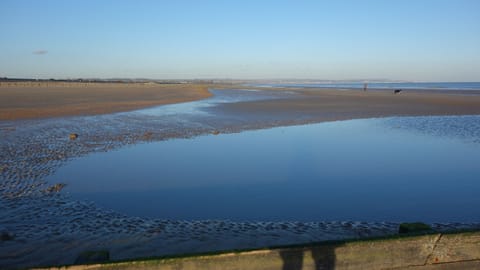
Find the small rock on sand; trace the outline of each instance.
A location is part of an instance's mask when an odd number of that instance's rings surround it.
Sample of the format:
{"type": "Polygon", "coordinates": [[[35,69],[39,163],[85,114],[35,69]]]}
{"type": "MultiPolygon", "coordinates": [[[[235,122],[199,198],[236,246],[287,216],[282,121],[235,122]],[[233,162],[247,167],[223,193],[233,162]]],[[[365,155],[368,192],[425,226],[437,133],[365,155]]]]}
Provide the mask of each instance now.
{"type": "Polygon", "coordinates": [[[399,226],[399,233],[401,234],[412,233],[416,233],[430,231],[432,230],[432,227],[430,225],[423,223],[419,222],[415,222],[413,223],[401,223],[399,226]]]}
{"type": "Polygon", "coordinates": [[[77,139],[79,135],[75,133],[71,133],[69,136],[69,139],[72,140],[76,140],[77,139]]]}
{"type": "Polygon", "coordinates": [[[48,187],[45,191],[48,193],[59,192],[67,185],[63,183],[58,183],[54,185],[50,187],[48,187]]]}

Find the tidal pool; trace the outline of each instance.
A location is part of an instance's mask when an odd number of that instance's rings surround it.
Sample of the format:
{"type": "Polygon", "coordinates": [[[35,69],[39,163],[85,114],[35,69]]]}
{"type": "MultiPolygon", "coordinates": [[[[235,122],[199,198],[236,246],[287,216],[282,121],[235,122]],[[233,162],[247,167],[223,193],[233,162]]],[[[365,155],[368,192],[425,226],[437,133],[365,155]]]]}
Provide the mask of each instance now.
{"type": "Polygon", "coordinates": [[[95,202],[98,206],[134,216],[165,219],[188,220],[223,219],[238,221],[321,221],[344,220],[381,221],[480,222],[480,165],[480,116],[454,116],[450,117],[413,117],[355,120],[275,128],[237,133],[201,136],[189,139],[176,139],[135,145],[105,153],[96,153],[75,159],[57,170],[48,180],[53,183],[67,183],[66,192],[75,199],[95,202]]]}

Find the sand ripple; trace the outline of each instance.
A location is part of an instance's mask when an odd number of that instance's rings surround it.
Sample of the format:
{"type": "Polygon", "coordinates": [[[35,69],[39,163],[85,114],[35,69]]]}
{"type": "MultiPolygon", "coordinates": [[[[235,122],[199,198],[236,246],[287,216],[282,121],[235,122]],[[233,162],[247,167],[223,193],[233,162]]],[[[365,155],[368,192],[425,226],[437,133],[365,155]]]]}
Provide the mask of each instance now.
{"type": "MultiPolygon", "coordinates": [[[[94,152],[108,151],[131,144],[179,138],[187,138],[214,132],[228,133],[242,130],[292,124],[308,123],[310,119],[296,119],[285,117],[276,119],[259,117],[255,119],[226,114],[221,116],[208,113],[212,100],[193,102],[179,107],[164,106],[165,113],[161,111],[121,113],[110,115],[27,121],[0,121],[0,230],[8,232],[14,239],[0,242],[0,268],[24,267],[57,264],[71,264],[82,251],[94,249],[108,249],[113,259],[167,255],[182,253],[204,252],[227,249],[243,249],[337,239],[356,238],[395,234],[399,224],[392,222],[233,222],[226,220],[183,221],[146,219],[127,216],[98,207],[92,203],[73,200],[53,183],[48,183],[45,178],[71,159],[94,152]],[[80,134],[76,140],[69,140],[69,133],[80,134]]],[[[433,224],[439,231],[454,228],[480,228],[479,224],[433,224]]]]}

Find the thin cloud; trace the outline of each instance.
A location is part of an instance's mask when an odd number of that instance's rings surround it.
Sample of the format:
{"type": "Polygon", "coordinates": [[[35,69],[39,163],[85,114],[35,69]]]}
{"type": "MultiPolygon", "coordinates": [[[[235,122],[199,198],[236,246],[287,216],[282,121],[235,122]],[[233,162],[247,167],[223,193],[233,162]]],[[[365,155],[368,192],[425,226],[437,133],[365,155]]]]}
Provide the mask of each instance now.
{"type": "Polygon", "coordinates": [[[39,55],[43,55],[48,53],[48,51],[46,50],[37,50],[32,52],[34,53],[32,54],[39,55]]]}

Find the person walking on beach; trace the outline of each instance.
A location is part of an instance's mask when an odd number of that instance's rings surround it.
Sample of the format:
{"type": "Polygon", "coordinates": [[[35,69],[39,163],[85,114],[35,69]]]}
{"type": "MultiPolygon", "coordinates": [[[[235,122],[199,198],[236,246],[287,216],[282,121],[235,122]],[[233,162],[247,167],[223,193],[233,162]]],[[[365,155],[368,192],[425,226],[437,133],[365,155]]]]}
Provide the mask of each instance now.
{"type": "Polygon", "coordinates": [[[363,91],[367,91],[368,83],[365,82],[363,87],[363,91]]]}

